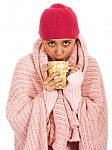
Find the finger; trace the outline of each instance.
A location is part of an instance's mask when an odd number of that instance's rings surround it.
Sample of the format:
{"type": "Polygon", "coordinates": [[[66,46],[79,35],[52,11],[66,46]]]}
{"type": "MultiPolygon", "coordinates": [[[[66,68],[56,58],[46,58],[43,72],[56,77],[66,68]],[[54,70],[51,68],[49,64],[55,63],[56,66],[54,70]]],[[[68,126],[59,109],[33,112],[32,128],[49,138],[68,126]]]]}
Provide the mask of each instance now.
{"type": "Polygon", "coordinates": [[[77,68],[73,69],[75,68],[71,69],[71,73],[77,72],[79,69],[77,68]]]}
{"type": "Polygon", "coordinates": [[[63,81],[61,81],[51,86],[51,89],[55,90],[53,89],[58,89],[59,86],[63,84],[63,81]]]}
{"type": "Polygon", "coordinates": [[[47,77],[47,65],[44,65],[42,71],[43,69],[42,73],[44,81],[47,77]]]}
{"type": "Polygon", "coordinates": [[[80,69],[77,65],[73,64],[72,64],[70,73],[71,72],[72,73],[76,72],[80,69]]]}
{"type": "Polygon", "coordinates": [[[43,71],[42,72],[43,78],[45,81],[48,76],[48,71],[51,67],[51,65],[46,64],[44,65],[43,66],[43,71]]]}
{"type": "Polygon", "coordinates": [[[57,72],[54,72],[49,76],[47,77],[46,81],[47,83],[53,80],[55,80],[53,79],[61,73],[57,72]]]}
{"type": "Polygon", "coordinates": [[[59,78],[52,80],[49,84],[49,86],[52,86],[58,83],[63,81],[63,80],[60,76],[59,78]]]}

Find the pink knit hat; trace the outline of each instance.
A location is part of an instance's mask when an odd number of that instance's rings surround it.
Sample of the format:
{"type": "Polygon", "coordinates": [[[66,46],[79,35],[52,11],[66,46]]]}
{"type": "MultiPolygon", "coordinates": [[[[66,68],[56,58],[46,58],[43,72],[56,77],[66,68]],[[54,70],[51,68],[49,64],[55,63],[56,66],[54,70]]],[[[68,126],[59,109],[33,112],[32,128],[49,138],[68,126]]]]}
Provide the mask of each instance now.
{"type": "Polygon", "coordinates": [[[43,40],[54,39],[68,38],[72,38],[76,39],[79,33],[79,30],[77,18],[75,14],[71,8],[59,3],[57,4],[55,4],[51,5],[51,7],[47,9],[45,9],[41,16],[40,20],[39,31],[40,36],[43,40]]]}

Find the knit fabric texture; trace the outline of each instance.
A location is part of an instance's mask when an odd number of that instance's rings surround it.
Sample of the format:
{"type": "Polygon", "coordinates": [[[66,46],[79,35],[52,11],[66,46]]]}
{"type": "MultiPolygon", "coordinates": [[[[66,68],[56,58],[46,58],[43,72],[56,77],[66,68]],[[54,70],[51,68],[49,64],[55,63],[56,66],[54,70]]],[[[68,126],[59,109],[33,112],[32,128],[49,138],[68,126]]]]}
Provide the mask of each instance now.
{"type": "MultiPolygon", "coordinates": [[[[56,143],[58,140],[59,146],[55,143],[52,140],[59,130],[62,126],[66,126],[67,132],[62,130],[63,135],[70,133],[68,129],[69,125],[68,118],[72,121],[76,120],[66,116],[72,113],[76,115],[70,108],[69,101],[67,98],[63,101],[59,101],[62,100],[61,93],[59,93],[59,98],[55,101],[51,102],[52,108],[50,105],[50,112],[47,110],[43,92],[43,85],[42,72],[41,70],[44,62],[43,59],[47,59],[46,55],[42,49],[42,40],[40,39],[35,42],[34,48],[34,52],[20,59],[16,66],[11,85],[8,102],[7,103],[7,107],[6,111],[8,120],[9,120],[10,124],[14,131],[15,137],[15,150],[49,150],[48,145],[50,141],[54,146],[54,150],[75,150],[66,144],[65,138],[62,134],[60,140],[60,136],[59,138],[60,132],[57,136],[56,143]],[[62,105],[63,111],[59,110],[61,115],[62,115],[61,119],[66,121],[62,121],[63,124],[60,125],[58,124],[62,122],[57,117],[58,109],[56,109],[62,105]],[[54,123],[60,126],[58,130],[54,129],[54,123]],[[49,142],[48,135],[50,134],[52,138],[51,138],[49,142]],[[65,144],[62,148],[61,146],[61,141],[65,144]],[[66,114],[66,110],[67,108],[67,112],[66,114]]],[[[77,117],[78,123],[77,125],[79,129],[80,138],[79,143],[79,150],[106,150],[107,146],[107,106],[105,96],[104,88],[101,73],[99,67],[95,59],[94,59],[88,55],[85,43],[82,36],[78,35],[81,45],[78,45],[73,52],[68,60],[70,64],[76,61],[81,68],[83,73],[84,77],[81,87],[81,97],[79,105],[78,103],[77,117]]],[[[78,129],[73,126],[74,130],[78,129]]],[[[73,116],[72,114],[68,116],[73,116]]],[[[74,136],[76,132],[72,135],[74,136]]],[[[60,129],[63,130],[63,128],[60,129]]]]}
{"type": "Polygon", "coordinates": [[[78,37],[79,31],[78,23],[76,15],[71,8],[66,6],[62,4],[53,4],[52,6],[47,9],[44,10],[42,14],[40,19],[39,32],[41,38],[45,40],[51,39],[68,38],[74,38],[76,39],[78,37]]]}

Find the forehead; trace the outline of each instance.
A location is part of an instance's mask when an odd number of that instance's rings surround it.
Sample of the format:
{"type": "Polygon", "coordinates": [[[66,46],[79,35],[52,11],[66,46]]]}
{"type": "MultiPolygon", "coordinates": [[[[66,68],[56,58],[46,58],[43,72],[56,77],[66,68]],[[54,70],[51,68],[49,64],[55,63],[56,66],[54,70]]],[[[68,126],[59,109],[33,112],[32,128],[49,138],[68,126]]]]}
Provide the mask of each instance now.
{"type": "Polygon", "coordinates": [[[46,41],[52,41],[57,42],[70,41],[75,41],[75,39],[71,38],[65,38],[61,39],[55,39],[43,40],[46,41]]]}

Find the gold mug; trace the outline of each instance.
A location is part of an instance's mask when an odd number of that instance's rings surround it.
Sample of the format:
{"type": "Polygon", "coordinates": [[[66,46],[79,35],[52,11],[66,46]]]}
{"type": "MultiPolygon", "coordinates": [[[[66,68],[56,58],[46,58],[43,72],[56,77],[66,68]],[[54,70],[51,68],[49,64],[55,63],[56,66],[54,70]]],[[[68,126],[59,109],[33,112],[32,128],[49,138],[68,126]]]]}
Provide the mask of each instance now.
{"type": "Polygon", "coordinates": [[[63,78],[63,82],[62,83],[57,89],[64,89],[62,88],[66,87],[67,83],[67,76],[69,68],[69,63],[66,61],[49,61],[48,64],[52,66],[51,67],[48,71],[48,73],[49,75],[53,73],[53,72],[57,72],[58,71],[59,73],[60,74],[53,79],[59,78],[63,78]]]}

